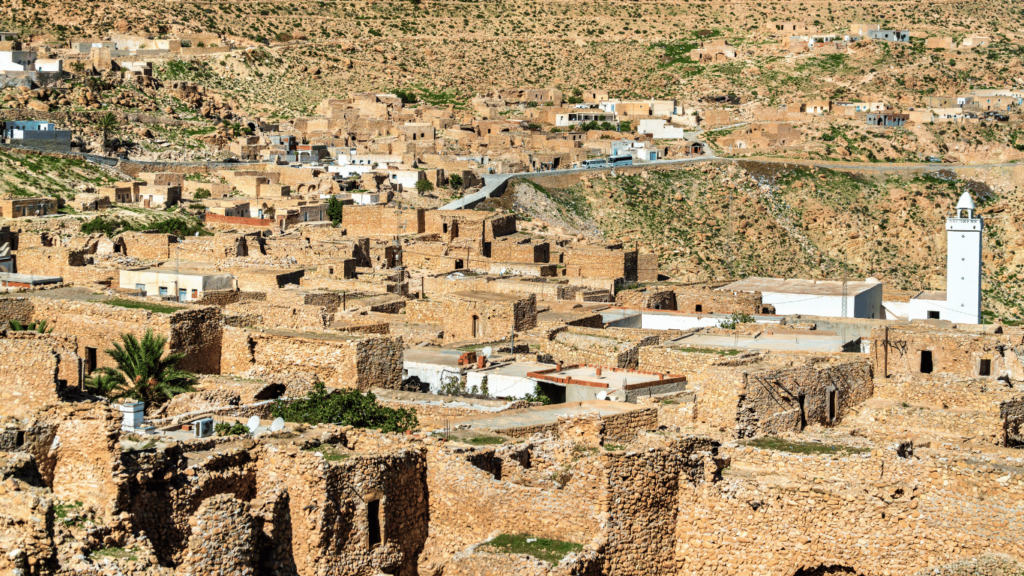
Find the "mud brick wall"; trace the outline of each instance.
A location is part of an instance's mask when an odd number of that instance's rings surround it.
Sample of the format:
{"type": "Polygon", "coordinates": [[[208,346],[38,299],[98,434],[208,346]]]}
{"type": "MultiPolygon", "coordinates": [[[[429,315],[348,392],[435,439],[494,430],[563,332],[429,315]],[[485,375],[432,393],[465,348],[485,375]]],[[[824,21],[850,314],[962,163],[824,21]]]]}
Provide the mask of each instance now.
{"type": "Polygon", "coordinates": [[[735,313],[752,314],[774,313],[774,306],[768,305],[767,309],[762,303],[762,297],[760,293],[753,294],[724,292],[707,288],[695,288],[684,287],[673,289],[675,296],[675,309],[684,312],[698,312],[697,306],[700,306],[699,313],[731,314],[735,313]]]}
{"type": "Polygon", "coordinates": [[[1016,509],[1024,490],[1022,468],[994,461],[998,466],[935,454],[926,449],[916,449],[914,457],[900,458],[891,449],[841,458],[825,455],[811,456],[741,447],[721,450],[735,468],[747,471],[742,476],[723,471],[723,481],[680,492],[678,503],[680,512],[676,529],[676,566],[672,573],[689,576],[729,572],[789,576],[802,569],[810,573],[833,565],[833,575],[843,569],[860,574],[911,574],[928,568],[994,552],[1019,559],[1024,557],[1024,543],[1016,536],[1024,527],[1024,517],[1005,510],[1016,509]]]}
{"type": "Polygon", "coordinates": [[[424,210],[419,208],[398,210],[398,208],[374,205],[375,206],[345,206],[343,213],[343,219],[341,225],[346,229],[348,236],[385,236],[417,234],[424,232],[424,210]]]}
{"type": "Polygon", "coordinates": [[[172,246],[176,241],[175,237],[167,234],[134,232],[127,232],[119,235],[114,239],[123,241],[126,256],[147,260],[166,260],[172,257],[172,246]]]}
{"type": "Polygon", "coordinates": [[[565,276],[613,279],[623,278],[628,281],[637,281],[637,251],[609,250],[581,249],[568,249],[564,252],[565,276]]]}
{"type": "Polygon", "coordinates": [[[401,384],[403,345],[401,337],[381,336],[327,335],[323,338],[311,338],[298,335],[267,333],[225,326],[222,362],[223,373],[241,375],[254,368],[275,371],[312,373],[329,387],[358,389],[364,391],[374,387],[398,389],[401,384]]]}
{"type": "Polygon", "coordinates": [[[256,558],[256,528],[249,504],[238,500],[227,494],[219,494],[204,501],[191,522],[191,534],[188,540],[188,551],[183,561],[174,572],[183,576],[201,576],[209,574],[229,574],[241,576],[250,576],[255,573],[254,566],[256,558]]]}
{"type": "Polygon", "coordinates": [[[264,497],[260,499],[260,512],[264,519],[264,531],[260,539],[261,547],[271,550],[282,545],[291,547],[272,556],[270,565],[291,565],[298,574],[373,574],[385,569],[400,576],[417,576],[417,560],[427,538],[428,508],[426,460],[421,449],[392,449],[382,454],[356,455],[342,462],[333,463],[295,446],[281,448],[268,446],[261,453],[257,489],[264,497]],[[372,502],[377,502],[381,542],[374,547],[370,545],[370,515],[372,502]]]}
{"type": "Polygon", "coordinates": [[[963,377],[975,377],[980,375],[982,360],[989,360],[991,378],[1005,375],[1015,379],[1024,379],[1024,367],[1014,351],[1014,346],[1020,345],[1020,338],[1010,333],[1001,334],[934,329],[912,326],[900,327],[891,326],[874,328],[871,332],[871,353],[876,374],[883,378],[888,376],[922,374],[927,364],[923,352],[930,352],[932,374],[952,374],[963,377]]]}

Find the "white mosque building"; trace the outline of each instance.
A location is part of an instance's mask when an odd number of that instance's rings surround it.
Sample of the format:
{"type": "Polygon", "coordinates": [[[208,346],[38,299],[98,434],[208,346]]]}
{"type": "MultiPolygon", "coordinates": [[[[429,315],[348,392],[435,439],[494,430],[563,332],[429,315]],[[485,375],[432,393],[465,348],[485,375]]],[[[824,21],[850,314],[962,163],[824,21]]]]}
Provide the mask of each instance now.
{"type": "Polygon", "coordinates": [[[925,291],[910,300],[908,308],[909,319],[939,319],[961,324],[981,324],[981,280],[983,219],[975,215],[975,205],[969,193],[964,191],[958,202],[954,216],[946,219],[947,243],[947,291],[925,291]]]}

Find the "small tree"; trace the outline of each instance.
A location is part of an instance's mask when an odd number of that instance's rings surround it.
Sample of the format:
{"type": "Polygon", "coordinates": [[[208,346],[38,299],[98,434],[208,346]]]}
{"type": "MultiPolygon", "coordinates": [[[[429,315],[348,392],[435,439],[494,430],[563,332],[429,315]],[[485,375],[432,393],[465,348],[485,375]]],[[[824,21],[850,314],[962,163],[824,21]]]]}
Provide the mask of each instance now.
{"type": "Polygon", "coordinates": [[[434,190],[434,185],[430,181],[425,179],[421,179],[416,182],[415,188],[420,194],[424,194],[430,192],[434,190]]]}
{"type": "Polygon", "coordinates": [[[210,190],[203,188],[198,188],[196,192],[193,197],[195,199],[203,199],[212,197],[212,192],[210,190]]]}
{"type": "Polygon", "coordinates": [[[101,133],[102,137],[102,145],[105,150],[107,147],[109,135],[119,129],[119,122],[116,116],[111,111],[102,116],[97,120],[96,127],[101,133]]]}
{"type": "Polygon", "coordinates": [[[735,329],[738,324],[755,322],[755,319],[751,315],[743,313],[733,313],[728,320],[724,320],[719,323],[719,327],[725,329],[735,329]]]}
{"type": "Polygon", "coordinates": [[[341,224],[343,217],[343,203],[332,196],[328,201],[327,214],[332,223],[335,227],[341,224]]]}
{"type": "Polygon", "coordinates": [[[182,352],[163,354],[167,339],[148,329],[141,341],[134,334],[121,334],[122,343],[114,343],[114,348],[105,350],[117,364],[117,368],[105,367],[99,369],[99,374],[88,378],[85,385],[90,392],[113,399],[124,398],[133,398],[151,405],[159,405],[178,394],[195,390],[196,376],[189,372],[177,369],[175,365],[186,355],[182,352]]]}
{"type": "Polygon", "coordinates": [[[452,174],[448,179],[450,187],[456,189],[461,189],[463,185],[463,178],[457,174],[452,174]]]}

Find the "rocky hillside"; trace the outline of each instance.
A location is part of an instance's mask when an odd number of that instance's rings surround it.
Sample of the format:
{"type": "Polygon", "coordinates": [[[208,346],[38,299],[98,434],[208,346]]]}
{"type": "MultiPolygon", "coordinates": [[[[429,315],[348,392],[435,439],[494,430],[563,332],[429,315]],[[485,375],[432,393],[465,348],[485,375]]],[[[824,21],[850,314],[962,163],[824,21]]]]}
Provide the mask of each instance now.
{"type": "Polygon", "coordinates": [[[986,222],[984,253],[985,308],[997,317],[1024,318],[1024,290],[1019,279],[1024,265],[1024,197],[1024,168],[977,170],[963,176],[941,169],[925,174],[851,173],[778,163],[743,161],[735,164],[704,164],[676,170],[646,171],[637,175],[598,177],[563,191],[545,191],[543,197],[562,206],[554,211],[545,203],[511,202],[511,206],[532,220],[531,228],[541,232],[549,226],[574,235],[594,226],[605,239],[639,245],[640,250],[659,253],[661,270],[678,281],[723,280],[753,275],[824,278],[873,276],[900,290],[944,288],[946,269],[944,220],[965,188],[971,191],[986,222]]]}

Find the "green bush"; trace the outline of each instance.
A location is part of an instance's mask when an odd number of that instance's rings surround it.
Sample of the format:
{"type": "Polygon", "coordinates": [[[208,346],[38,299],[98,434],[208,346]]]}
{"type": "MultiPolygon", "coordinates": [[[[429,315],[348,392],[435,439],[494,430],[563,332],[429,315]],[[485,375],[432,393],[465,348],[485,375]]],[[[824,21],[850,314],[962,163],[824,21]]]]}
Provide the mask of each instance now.
{"type": "Polygon", "coordinates": [[[247,434],[250,432],[247,426],[240,422],[231,423],[221,422],[215,425],[214,429],[218,436],[223,436],[247,434]]]}
{"type": "Polygon", "coordinates": [[[725,329],[735,329],[739,323],[751,323],[756,320],[751,315],[743,313],[733,313],[728,320],[724,320],[719,323],[719,327],[725,329]]]}
{"type": "Polygon", "coordinates": [[[543,392],[539,384],[536,385],[533,393],[525,395],[522,399],[531,402],[538,402],[544,405],[550,405],[554,403],[552,399],[543,392]]]}
{"type": "Polygon", "coordinates": [[[363,394],[355,389],[346,389],[328,393],[323,382],[316,384],[307,398],[289,401],[278,399],[272,409],[272,416],[280,417],[289,422],[313,424],[330,423],[365,428],[377,429],[383,432],[402,432],[414,429],[418,426],[415,410],[387,408],[378,404],[375,395],[371,393],[363,394]]]}
{"type": "Polygon", "coordinates": [[[452,188],[461,189],[463,185],[463,180],[461,176],[462,175],[454,174],[448,177],[450,187],[452,188]]]}
{"type": "Polygon", "coordinates": [[[343,212],[343,203],[332,196],[328,201],[327,214],[333,225],[338,226],[342,222],[343,212]]]}
{"type": "Polygon", "coordinates": [[[202,199],[209,198],[213,195],[210,190],[203,188],[198,188],[196,192],[193,197],[195,199],[202,199]]]}

